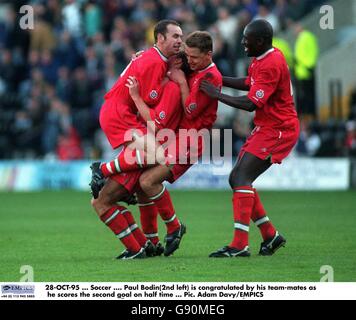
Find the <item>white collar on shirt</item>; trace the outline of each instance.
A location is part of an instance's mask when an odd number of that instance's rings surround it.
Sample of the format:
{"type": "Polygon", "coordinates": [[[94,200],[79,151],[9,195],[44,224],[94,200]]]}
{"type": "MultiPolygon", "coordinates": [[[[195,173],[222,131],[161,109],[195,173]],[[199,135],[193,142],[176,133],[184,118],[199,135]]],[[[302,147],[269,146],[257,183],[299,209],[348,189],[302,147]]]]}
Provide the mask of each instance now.
{"type": "Polygon", "coordinates": [[[256,60],[261,60],[262,59],[270,53],[274,51],[274,48],[272,48],[270,49],[261,55],[257,57],[256,56],[256,60]]]}
{"type": "Polygon", "coordinates": [[[164,62],[168,62],[168,58],[164,55],[163,54],[155,44],[153,47],[158,53],[164,62]]]}
{"type": "Polygon", "coordinates": [[[207,67],[203,69],[198,71],[198,73],[204,72],[205,71],[210,68],[214,66],[215,65],[212,61],[212,63],[207,66],[207,67]]]}

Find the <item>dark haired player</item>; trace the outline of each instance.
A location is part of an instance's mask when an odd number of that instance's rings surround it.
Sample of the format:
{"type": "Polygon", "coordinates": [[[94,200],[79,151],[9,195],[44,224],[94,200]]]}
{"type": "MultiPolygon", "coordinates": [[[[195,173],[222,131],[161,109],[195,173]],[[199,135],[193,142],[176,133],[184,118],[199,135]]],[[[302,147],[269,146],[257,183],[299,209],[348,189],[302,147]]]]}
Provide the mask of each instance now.
{"type": "Polygon", "coordinates": [[[200,87],[206,94],[223,102],[235,108],[251,112],[256,111],[254,119],[255,128],[239,153],[238,160],[231,173],[229,179],[230,186],[233,190],[234,236],[230,244],[210,254],[210,257],[225,257],[250,256],[248,244],[249,224],[251,218],[259,228],[263,238],[259,253],[261,255],[271,255],[278,249],[286,243],[285,237],[279,234],[267,216],[257,192],[252,185],[254,181],[274,163],[281,163],[283,159],[287,157],[296,143],[299,135],[299,123],[295,109],[289,70],[283,54],[277,49],[272,46],[273,29],[267,21],[261,19],[252,22],[245,27],[242,43],[248,56],[254,57],[250,64],[247,78],[237,78],[223,77],[223,85],[229,87],[240,90],[248,91],[248,95],[236,97],[222,94],[219,89],[207,81],[203,81],[200,87]]]}

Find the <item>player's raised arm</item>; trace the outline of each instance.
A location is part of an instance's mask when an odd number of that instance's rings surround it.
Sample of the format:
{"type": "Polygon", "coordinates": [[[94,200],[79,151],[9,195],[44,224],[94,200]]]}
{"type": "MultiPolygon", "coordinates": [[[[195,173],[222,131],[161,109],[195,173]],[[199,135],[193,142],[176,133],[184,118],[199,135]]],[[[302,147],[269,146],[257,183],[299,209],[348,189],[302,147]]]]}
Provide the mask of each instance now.
{"type": "Polygon", "coordinates": [[[247,77],[244,77],[240,78],[223,76],[223,86],[228,87],[235,89],[244,91],[248,91],[250,89],[249,85],[246,84],[247,77]]]}
{"type": "Polygon", "coordinates": [[[235,108],[251,112],[255,110],[258,107],[246,96],[242,96],[236,97],[228,95],[221,93],[219,88],[215,86],[208,81],[207,80],[203,80],[200,85],[200,89],[207,95],[212,98],[215,98],[224,103],[235,108]]]}

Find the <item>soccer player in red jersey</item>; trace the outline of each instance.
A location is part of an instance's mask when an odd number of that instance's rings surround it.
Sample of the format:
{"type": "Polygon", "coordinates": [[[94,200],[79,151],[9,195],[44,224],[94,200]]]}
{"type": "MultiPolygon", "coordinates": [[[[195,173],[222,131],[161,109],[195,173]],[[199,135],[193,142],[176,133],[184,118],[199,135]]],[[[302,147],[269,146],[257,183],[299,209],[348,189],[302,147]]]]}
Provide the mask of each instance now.
{"type": "MultiPolygon", "coordinates": [[[[122,200],[122,190],[123,188],[130,194],[136,193],[138,197],[141,223],[144,234],[138,227],[131,213],[125,207],[113,205],[109,210],[109,214],[111,214],[111,208],[117,208],[113,213],[119,221],[121,214],[126,218],[128,225],[124,231],[124,239],[122,240],[127,249],[120,255],[116,258],[120,259],[137,258],[129,246],[136,241],[141,248],[143,247],[147,256],[161,255],[164,249],[160,242],[159,243],[157,220],[158,211],[155,204],[143,193],[138,184],[139,178],[142,173],[142,169],[113,175],[109,177],[116,182],[116,188],[114,193],[109,193],[111,199],[122,200]],[[126,237],[130,236],[132,232],[131,242],[127,242],[126,237]],[[118,214],[117,206],[121,212],[118,214]]],[[[147,107],[148,113],[143,117],[142,122],[152,121],[157,129],[167,128],[176,129],[180,121],[182,113],[180,106],[180,91],[178,86],[172,81],[168,81],[159,103],[156,107],[152,108],[147,107]],[[164,113],[164,118],[161,114],[164,113]]],[[[109,188],[106,183],[103,189],[100,193],[99,198],[105,197],[107,193],[105,188],[109,188]]],[[[170,222],[170,227],[175,224],[180,225],[179,220],[176,218],[170,222]]],[[[96,206],[102,205],[102,201],[97,201],[96,206]]],[[[105,216],[105,220],[111,220],[105,216]]],[[[139,258],[143,256],[138,255],[139,258]]]]}
{"type": "MultiPolygon", "coordinates": [[[[125,146],[133,140],[136,135],[142,135],[140,131],[145,132],[146,128],[137,118],[137,109],[129,94],[126,82],[128,77],[133,75],[144,82],[141,92],[143,98],[148,105],[153,106],[158,103],[161,97],[168,65],[167,66],[168,57],[178,53],[182,43],[182,30],[177,22],[170,20],[162,20],[155,26],[154,33],[156,43],[154,47],[131,61],[111,90],[105,96],[105,101],[100,114],[100,123],[113,149],[125,146]]],[[[145,238],[143,234],[135,224],[132,216],[125,207],[120,206],[116,203],[133,191],[138,180],[140,172],[127,173],[120,175],[115,175],[105,180],[96,162],[92,167],[92,176],[91,187],[93,195],[92,205],[100,218],[115,234],[128,250],[121,258],[130,259],[144,257],[143,249],[145,238]]]]}
{"type": "MultiPolygon", "coordinates": [[[[110,183],[106,183],[103,189],[100,193],[98,201],[94,200],[96,208],[100,209],[100,206],[104,204],[103,212],[112,204],[111,208],[104,215],[104,219],[100,218],[111,228],[113,227],[107,223],[110,222],[115,229],[115,222],[122,220],[120,227],[113,230],[117,236],[121,239],[127,249],[120,255],[116,258],[121,259],[136,258],[131,245],[136,242],[142,253],[144,247],[147,256],[161,255],[164,249],[160,242],[159,243],[157,220],[158,211],[155,205],[142,191],[139,187],[138,181],[143,170],[134,170],[136,171],[125,172],[110,176],[110,179],[116,182],[116,188],[112,191],[106,192],[107,188],[110,188],[110,183]],[[137,193],[139,204],[141,224],[144,235],[138,227],[131,213],[124,207],[120,206],[116,206],[109,200],[110,205],[106,205],[106,199],[104,197],[108,195],[114,201],[121,201],[125,191],[130,194],[137,193]],[[120,233],[117,232],[123,223],[126,228],[120,233]],[[111,215],[116,219],[111,222],[111,215]],[[126,224],[122,216],[128,220],[126,224]],[[105,201],[100,201],[103,198],[105,201]],[[120,238],[121,234],[124,237],[120,238]]],[[[180,105],[180,91],[178,86],[172,81],[168,81],[159,103],[155,108],[146,107],[148,112],[142,120],[154,122],[158,129],[168,128],[175,130],[180,121],[182,112],[180,105]],[[161,116],[164,112],[164,117],[161,116]]],[[[171,223],[175,222],[179,225],[178,219],[174,219],[171,223]]],[[[141,253],[136,257],[141,258],[141,253]]]]}
{"type": "MultiPolygon", "coordinates": [[[[136,79],[132,77],[128,79],[128,86],[132,97],[143,119],[146,123],[151,122],[150,125],[154,127],[153,132],[161,133],[163,129],[170,129],[169,134],[170,138],[175,137],[174,133],[180,122],[183,111],[180,105],[180,87],[174,82],[169,80],[166,85],[161,99],[158,105],[154,108],[149,108],[140,95],[139,90],[139,85],[136,79]]],[[[171,200],[168,192],[158,201],[154,201],[147,196],[139,187],[136,192],[138,200],[138,204],[140,211],[140,216],[142,229],[145,235],[152,243],[156,250],[155,254],[160,255],[164,250],[159,241],[158,234],[157,215],[159,214],[166,223],[167,233],[173,232],[180,228],[181,223],[174,214],[167,213],[161,209],[161,204],[171,200]]],[[[156,145],[152,144],[153,150],[156,145]]],[[[129,173],[136,171],[129,171],[129,173]]]]}
{"type": "MultiPolygon", "coordinates": [[[[117,259],[131,259],[144,257],[143,251],[149,256],[159,255],[163,253],[163,247],[159,242],[157,231],[157,216],[158,212],[155,205],[146,196],[140,189],[138,182],[143,170],[137,170],[113,175],[107,181],[100,192],[98,199],[93,199],[92,203],[100,218],[115,234],[127,248],[117,259]],[[139,229],[131,213],[125,207],[117,205],[116,202],[121,201],[128,198],[128,194],[133,194],[137,192],[141,216],[141,224],[144,230],[145,234],[139,229]]],[[[172,81],[168,81],[159,104],[154,108],[148,108],[150,118],[144,121],[154,121],[159,128],[169,127],[175,130],[179,123],[181,118],[180,97],[180,91],[178,86],[172,81]],[[166,114],[163,120],[159,115],[163,112],[166,114]]]]}
{"type": "Polygon", "coordinates": [[[235,97],[220,93],[219,89],[207,81],[203,81],[200,87],[206,94],[223,102],[235,108],[245,110],[250,112],[255,111],[254,123],[255,127],[239,153],[238,160],[231,173],[229,179],[230,186],[233,190],[234,233],[233,241],[228,245],[210,254],[210,257],[243,257],[250,256],[248,244],[248,238],[250,219],[252,219],[259,228],[263,238],[259,253],[261,255],[271,255],[278,249],[286,244],[286,239],[278,233],[266,214],[258,194],[251,184],[274,163],[281,163],[283,159],[287,157],[296,143],[299,135],[299,123],[294,105],[290,74],[283,54],[277,49],[272,46],[273,29],[266,20],[260,19],[252,22],[245,27],[242,43],[248,56],[254,57],[250,64],[247,78],[237,78],[223,77],[223,85],[240,90],[249,91],[245,96],[235,97]]]}

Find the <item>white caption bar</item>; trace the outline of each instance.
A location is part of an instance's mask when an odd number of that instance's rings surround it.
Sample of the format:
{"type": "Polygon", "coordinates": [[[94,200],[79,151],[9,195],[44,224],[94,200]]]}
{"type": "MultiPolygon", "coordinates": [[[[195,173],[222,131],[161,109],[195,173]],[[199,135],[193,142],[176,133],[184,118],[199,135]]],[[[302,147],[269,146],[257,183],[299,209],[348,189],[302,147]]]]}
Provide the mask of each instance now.
{"type": "Polygon", "coordinates": [[[63,283],[42,283],[37,282],[33,283],[19,282],[15,283],[7,282],[0,282],[1,289],[0,300],[18,299],[25,300],[134,300],[249,300],[259,300],[261,299],[276,300],[356,300],[356,282],[345,282],[339,283],[331,282],[319,283],[309,282],[237,283],[230,283],[222,282],[217,283],[189,282],[185,283],[181,282],[153,283],[93,283],[85,282],[63,283]]]}

